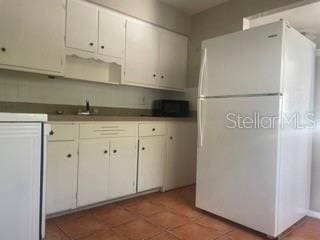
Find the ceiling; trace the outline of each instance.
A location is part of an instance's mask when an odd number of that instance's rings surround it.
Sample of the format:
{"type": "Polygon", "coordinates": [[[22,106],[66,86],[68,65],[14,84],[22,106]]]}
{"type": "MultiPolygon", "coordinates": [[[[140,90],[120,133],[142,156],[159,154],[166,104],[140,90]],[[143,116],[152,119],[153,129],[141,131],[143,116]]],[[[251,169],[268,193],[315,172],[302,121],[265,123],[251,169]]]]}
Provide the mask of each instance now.
{"type": "Polygon", "coordinates": [[[200,12],[210,8],[221,4],[228,1],[229,0],[160,0],[160,1],[172,6],[190,15],[192,15],[200,12]]]}
{"type": "Polygon", "coordinates": [[[311,40],[315,42],[319,48],[320,44],[320,2],[316,2],[310,4],[279,12],[278,13],[268,14],[266,16],[254,18],[248,18],[250,22],[250,27],[262,25],[276,21],[279,21],[279,19],[283,19],[287,21],[293,27],[298,30],[305,35],[311,40]]]}

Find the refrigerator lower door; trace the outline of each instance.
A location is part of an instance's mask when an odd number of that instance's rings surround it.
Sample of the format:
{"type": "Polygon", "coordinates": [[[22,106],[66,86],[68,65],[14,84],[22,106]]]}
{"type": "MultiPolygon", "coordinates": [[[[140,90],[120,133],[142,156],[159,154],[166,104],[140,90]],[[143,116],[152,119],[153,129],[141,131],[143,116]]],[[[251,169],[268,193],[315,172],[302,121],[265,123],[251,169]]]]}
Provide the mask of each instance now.
{"type": "MultiPolygon", "coordinates": [[[[278,159],[278,125],[276,119],[274,128],[264,129],[256,127],[250,129],[241,127],[244,122],[239,121],[240,125],[234,127],[237,116],[254,116],[256,112],[263,116],[279,117],[280,96],[263,96],[261,97],[223,98],[202,99],[200,106],[199,124],[202,129],[199,137],[203,140],[198,146],[197,169],[196,206],[202,209],[268,235],[274,236],[276,227],[276,198],[278,159]]],[[[268,120],[264,120],[263,127],[268,127],[268,120]]],[[[253,125],[245,124],[247,128],[253,125]]]]}
{"type": "Polygon", "coordinates": [[[40,226],[41,184],[41,160],[42,132],[41,123],[0,123],[0,178],[0,240],[40,240],[40,226]]]}

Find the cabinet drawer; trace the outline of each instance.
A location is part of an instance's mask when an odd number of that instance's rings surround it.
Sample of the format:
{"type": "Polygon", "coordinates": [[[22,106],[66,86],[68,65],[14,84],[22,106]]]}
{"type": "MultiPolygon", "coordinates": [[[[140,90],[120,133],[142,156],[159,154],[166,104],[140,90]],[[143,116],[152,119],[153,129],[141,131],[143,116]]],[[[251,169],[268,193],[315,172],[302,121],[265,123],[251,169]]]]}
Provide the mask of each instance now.
{"type": "Polygon", "coordinates": [[[51,124],[51,131],[50,131],[48,140],[51,141],[69,141],[76,140],[78,137],[78,125],[76,124],[51,124]]]}
{"type": "Polygon", "coordinates": [[[92,124],[81,124],[80,127],[80,139],[99,138],[120,137],[126,137],[137,136],[138,134],[138,124],[130,123],[120,123],[116,122],[118,123],[114,123],[92,124]]]}
{"type": "Polygon", "coordinates": [[[165,123],[143,123],[139,125],[139,136],[158,136],[165,135],[166,133],[166,127],[165,123]]]}

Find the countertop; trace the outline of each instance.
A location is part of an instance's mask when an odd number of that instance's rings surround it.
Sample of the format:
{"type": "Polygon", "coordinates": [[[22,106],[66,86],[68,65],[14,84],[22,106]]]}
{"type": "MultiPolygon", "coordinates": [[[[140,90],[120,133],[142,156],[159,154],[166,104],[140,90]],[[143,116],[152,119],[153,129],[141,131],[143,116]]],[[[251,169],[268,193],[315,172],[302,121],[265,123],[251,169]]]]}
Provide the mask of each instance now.
{"type": "Polygon", "coordinates": [[[0,122],[47,122],[48,118],[47,114],[39,114],[21,113],[5,113],[1,112],[0,115],[0,122]]]}
{"type": "Polygon", "coordinates": [[[96,121],[174,121],[195,122],[197,118],[193,117],[177,118],[168,117],[164,117],[142,116],[114,116],[92,115],[88,116],[74,115],[48,115],[48,120],[52,122],[75,122],[96,121]]]}

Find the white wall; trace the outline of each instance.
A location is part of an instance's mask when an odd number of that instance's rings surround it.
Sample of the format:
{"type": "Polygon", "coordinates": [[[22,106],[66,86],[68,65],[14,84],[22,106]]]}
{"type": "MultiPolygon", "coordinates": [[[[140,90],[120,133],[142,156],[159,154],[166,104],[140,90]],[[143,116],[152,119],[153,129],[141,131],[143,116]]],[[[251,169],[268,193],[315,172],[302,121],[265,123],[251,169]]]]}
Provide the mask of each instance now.
{"type": "MultiPolygon", "coordinates": [[[[313,148],[313,157],[312,170],[312,174],[311,199],[311,210],[315,211],[320,212],[320,122],[319,122],[317,127],[314,133],[313,148]]],[[[320,51],[319,52],[317,58],[316,76],[315,89],[315,111],[318,121],[320,121],[320,51]]]]}
{"type": "Polygon", "coordinates": [[[90,103],[95,106],[134,108],[147,109],[151,108],[152,101],[156,99],[167,98],[181,99],[185,97],[185,94],[173,92],[133,87],[125,86],[118,86],[82,81],[62,78],[50,79],[44,75],[4,70],[0,70],[0,101],[19,102],[56,104],[77,105],[83,105],[86,99],[90,100],[90,103]],[[145,99],[145,103],[143,103],[143,98],[145,99]]]}
{"type": "Polygon", "coordinates": [[[97,3],[101,5],[118,11],[145,21],[168,29],[182,34],[189,35],[190,33],[190,25],[191,17],[185,13],[157,0],[88,0],[91,2],[97,3]]]}

